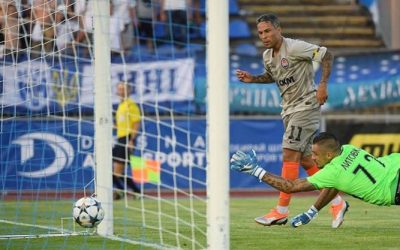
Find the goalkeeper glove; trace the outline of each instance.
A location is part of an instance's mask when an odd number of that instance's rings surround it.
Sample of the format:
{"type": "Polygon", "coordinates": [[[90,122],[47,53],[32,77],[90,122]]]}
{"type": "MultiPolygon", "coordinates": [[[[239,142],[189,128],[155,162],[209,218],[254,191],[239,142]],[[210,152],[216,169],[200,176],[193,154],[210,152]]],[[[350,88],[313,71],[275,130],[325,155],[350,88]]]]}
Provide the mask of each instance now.
{"type": "Polygon", "coordinates": [[[231,165],[231,169],[234,170],[252,175],[256,177],[261,181],[263,176],[265,175],[266,171],[258,165],[258,160],[257,162],[256,154],[254,150],[252,150],[248,153],[245,153],[241,151],[238,151],[234,154],[232,156],[230,161],[231,165]]]}
{"type": "Polygon", "coordinates": [[[292,218],[291,222],[291,226],[296,227],[307,224],[318,215],[318,211],[314,206],[311,206],[309,210],[292,218]]]}

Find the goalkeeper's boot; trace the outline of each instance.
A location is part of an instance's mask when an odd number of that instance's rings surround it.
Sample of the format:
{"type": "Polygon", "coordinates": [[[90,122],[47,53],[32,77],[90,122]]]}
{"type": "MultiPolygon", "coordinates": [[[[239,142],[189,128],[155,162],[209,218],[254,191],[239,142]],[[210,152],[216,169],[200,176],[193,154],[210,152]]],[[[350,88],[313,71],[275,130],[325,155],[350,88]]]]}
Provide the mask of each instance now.
{"type": "Polygon", "coordinates": [[[276,208],[270,210],[270,212],[263,216],[255,218],[256,223],[266,226],[279,225],[283,225],[287,223],[288,219],[288,213],[284,213],[284,214],[278,212],[276,208]]]}
{"type": "Polygon", "coordinates": [[[340,204],[331,206],[330,211],[332,215],[333,219],[332,220],[332,228],[339,228],[343,222],[344,221],[344,217],[349,207],[349,203],[346,201],[342,200],[342,201],[340,204]]]}

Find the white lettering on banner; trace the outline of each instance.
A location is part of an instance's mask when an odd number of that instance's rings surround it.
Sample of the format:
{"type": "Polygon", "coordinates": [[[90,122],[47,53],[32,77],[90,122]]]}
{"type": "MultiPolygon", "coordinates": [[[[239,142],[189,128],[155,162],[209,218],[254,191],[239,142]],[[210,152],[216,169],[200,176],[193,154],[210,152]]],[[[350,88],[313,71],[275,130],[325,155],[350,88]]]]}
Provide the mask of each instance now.
{"type": "Polygon", "coordinates": [[[193,146],[196,148],[204,148],[204,149],[206,148],[206,144],[205,139],[201,136],[197,136],[194,142],[193,146]]]}
{"type": "MultiPolygon", "coordinates": [[[[82,74],[78,74],[72,66],[71,69],[61,70],[49,67],[45,61],[27,61],[11,66],[5,66],[0,74],[0,79],[3,79],[0,100],[3,105],[16,106],[24,106],[29,109],[34,111],[38,111],[48,107],[50,101],[55,101],[61,106],[75,102],[79,95],[81,105],[93,105],[94,101],[93,97],[94,83],[93,65],[87,65],[83,67],[82,74]],[[82,75],[82,79],[79,79],[78,75],[82,75]]],[[[113,88],[113,100],[116,104],[120,99],[116,96],[116,85],[119,81],[125,80],[133,84],[132,97],[138,102],[186,101],[192,101],[194,98],[194,60],[189,58],[167,61],[162,61],[141,63],[121,64],[112,64],[111,68],[111,72],[113,88]]]]}
{"type": "Polygon", "coordinates": [[[245,152],[247,152],[253,149],[257,152],[257,159],[266,163],[273,162],[277,162],[282,161],[282,146],[279,142],[279,144],[271,144],[259,143],[257,144],[232,144],[230,147],[230,152],[235,152],[239,150],[245,152]]]}
{"type": "MultiPolygon", "coordinates": [[[[111,69],[111,74],[113,89],[113,100],[116,104],[119,100],[116,94],[116,86],[119,81],[126,81],[132,83],[133,87],[132,92],[132,96],[136,101],[141,102],[172,101],[192,101],[194,97],[194,60],[190,58],[167,61],[148,62],[125,64],[112,64],[111,69]]],[[[93,80],[91,72],[93,72],[92,65],[84,67],[83,72],[84,77],[83,81],[84,85],[89,84],[93,86],[93,80]]]]}
{"type": "Polygon", "coordinates": [[[70,166],[74,159],[74,150],[71,144],[63,137],[55,134],[47,133],[43,133],[38,132],[34,133],[26,134],[17,138],[16,140],[12,141],[12,144],[16,144],[20,145],[21,151],[21,165],[25,164],[29,160],[35,157],[34,141],[36,140],[41,141],[45,143],[53,150],[54,154],[54,160],[47,166],[39,170],[31,171],[17,171],[18,175],[31,178],[40,178],[53,175],[59,172],[63,169],[70,166]]]}
{"type": "Polygon", "coordinates": [[[343,101],[343,105],[348,106],[352,106],[359,105],[359,103],[371,103],[371,104],[375,101],[388,100],[392,98],[396,98],[400,96],[400,79],[396,79],[382,82],[376,85],[360,85],[353,87],[346,87],[346,95],[343,101]]]}
{"type": "Polygon", "coordinates": [[[169,136],[165,136],[164,139],[164,147],[166,148],[175,147],[176,145],[176,138],[174,135],[173,137],[169,136]]]}
{"type": "Polygon", "coordinates": [[[259,88],[254,88],[232,87],[230,93],[230,103],[238,104],[245,107],[254,107],[258,108],[267,107],[280,107],[280,95],[277,89],[266,87],[262,88],[258,87],[259,88]]]}
{"type": "Polygon", "coordinates": [[[282,162],[283,158],[281,153],[258,153],[257,155],[257,159],[266,163],[270,163],[271,162],[275,163],[278,162],[282,162]]]}
{"type": "Polygon", "coordinates": [[[4,66],[0,76],[3,80],[3,89],[2,94],[0,97],[1,103],[11,106],[22,105],[29,109],[34,111],[43,109],[48,106],[49,84],[51,81],[50,70],[46,63],[32,61],[30,62],[22,62],[16,65],[8,66],[4,66]]]}
{"type": "MultiPolygon", "coordinates": [[[[146,151],[142,153],[142,157],[146,159],[150,159],[158,161],[162,164],[166,164],[171,167],[191,167],[189,166],[205,167],[206,159],[206,153],[202,150],[205,149],[205,140],[203,136],[199,135],[192,141],[194,142],[190,145],[192,149],[191,151],[183,151],[174,150],[178,143],[175,136],[164,136],[164,142],[162,145],[164,149],[159,150],[162,152],[146,151]]],[[[137,142],[137,148],[147,148],[148,142],[148,138],[144,135],[139,135],[137,142]]]]}
{"type": "Polygon", "coordinates": [[[142,155],[143,158],[148,159],[156,160],[162,164],[166,164],[169,166],[174,168],[179,167],[187,167],[194,166],[203,168],[205,167],[206,157],[206,153],[197,151],[198,152],[172,152],[168,153],[162,152],[144,152],[142,155]]]}
{"type": "Polygon", "coordinates": [[[268,148],[267,146],[269,152],[277,152],[281,153],[282,151],[282,144],[268,144],[268,148]]]}
{"type": "Polygon", "coordinates": [[[93,154],[88,153],[85,158],[82,165],[83,168],[92,168],[94,172],[95,168],[95,163],[94,159],[93,154]]]}
{"type": "Polygon", "coordinates": [[[82,135],[81,137],[80,135],[81,140],[80,141],[80,146],[81,144],[80,150],[86,151],[84,150],[86,150],[91,152],[93,148],[94,144],[93,137],[87,136],[82,135]]]}
{"type": "Polygon", "coordinates": [[[252,149],[254,149],[256,152],[261,151],[266,151],[267,149],[267,144],[263,143],[259,143],[257,144],[231,144],[230,147],[230,151],[233,152],[240,151],[238,150],[245,152],[249,151],[252,149]]]}
{"type": "Polygon", "coordinates": [[[137,136],[136,141],[136,147],[139,148],[147,148],[148,142],[147,143],[147,138],[145,134],[141,134],[137,136]]]}

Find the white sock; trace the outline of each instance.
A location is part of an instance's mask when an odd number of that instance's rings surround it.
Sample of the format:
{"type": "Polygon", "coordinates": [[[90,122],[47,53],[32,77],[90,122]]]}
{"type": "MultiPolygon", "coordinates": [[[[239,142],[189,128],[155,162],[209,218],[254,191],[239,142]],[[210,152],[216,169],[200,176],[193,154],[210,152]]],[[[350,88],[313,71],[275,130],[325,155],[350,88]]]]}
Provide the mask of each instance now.
{"type": "Polygon", "coordinates": [[[342,203],[342,199],[340,195],[337,195],[331,202],[332,205],[338,205],[342,203]]]}
{"type": "Polygon", "coordinates": [[[284,214],[288,213],[288,206],[283,206],[277,205],[277,207],[276,208],[279,213],[284,214]]]}

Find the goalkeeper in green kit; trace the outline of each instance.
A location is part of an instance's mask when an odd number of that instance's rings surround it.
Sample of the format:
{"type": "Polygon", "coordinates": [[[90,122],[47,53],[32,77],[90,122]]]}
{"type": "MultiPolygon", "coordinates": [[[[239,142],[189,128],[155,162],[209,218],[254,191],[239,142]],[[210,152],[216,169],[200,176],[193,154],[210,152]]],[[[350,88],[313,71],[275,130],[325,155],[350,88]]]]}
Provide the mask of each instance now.
{"type": "Polygon", "coordinates": [[[313,141],[312,150],[312,158],[321,170],[312,176],[302,179],[288,180],[268,172],[259,166],[254,150],[247,153],[239,151],[234,154],[231,159],[231,169],[249,174],[285,193],[293,193],[297,192],[318,190],[323,189],[317,201],[308,211],[294,217],[291,221],[292,227],[297,227],[308,223],[317,216],[319,210],[329,203],[331,197],[341,191],[369,203],[383,206],[400,205],[400,183],[399,179],[400,161],[400,153],[395,153],[382,157],[377,158],[370,154],[364,150],[351,145],[343,145],[342,147],[336,137],[332,134],[324,132],[316,136],[313,141]]]}

